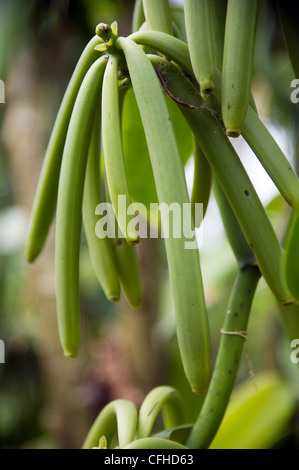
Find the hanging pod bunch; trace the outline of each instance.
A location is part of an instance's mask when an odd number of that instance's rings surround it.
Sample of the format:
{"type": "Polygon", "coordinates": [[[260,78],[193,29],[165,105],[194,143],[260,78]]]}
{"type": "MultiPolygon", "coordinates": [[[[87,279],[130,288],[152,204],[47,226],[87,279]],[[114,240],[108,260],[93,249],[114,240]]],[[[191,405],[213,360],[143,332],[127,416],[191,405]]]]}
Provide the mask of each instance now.
{"type": "MultiPolygon", "coordinates": [[[[100,41],[95,47],[100,56],[91,66],[84,77],[76,98],[67,131],[59,176],[56,233],[56,292],[59,333],[65,356],[76,356],[79,348],[80,332],[79,258],[82,212],[87,241],[97,276],[110,300],[118,300],[120,284],[133,307],[140,307],[142,297],[137,260],[133,245],[140,240],[134,225],[134,215],[127,217],[131,199],[127,181],[122,144],[120,111],[119,80],[123,70],[128,70],[145,132],[159,203],[168,207],[177,204],[181,214],[189,200],[182,161],[160,81],[149,59],[143,50],[132,39],[118,38],[116,22],[112,26],[101,23],[95,28],[100,41]],[[119,232],[113,239],[97,238],[92,228],[92,213],[101,201],[99,187],[101,177],[99,173],[100,139],[102,144],[106,183],[106,201],[111,201],[116,216],[119,232]],[[118,205],[119,195],[126,198],[126,213],[121,212],[118,205]]],[[[172,229],[165,239],[170,278],[174,299],[178,341],[186,375],[195,393],[204,393],[209,382],[211,371],[210,340],[198,250],[184,247],[191,240],[185,234],[182,220],[180,220],[181,237],[177,237],[172,229]]],[[[162,228],[167,229],[168,210],[161,215],[162,228]]],[[[194,232],[194,223],[190,212],[190,222],[194,232]]]]}
{"type": "MultiPolygon", "coordinates": [[[[111,188],[109,197],[113,197],[113,206],[117,216],[117,200],[115,194],[123,195],[130,201],[122,160],[123,156],[119,138],[120,132],[118,118],[117,76],[111,72],[111,60],[109,55],[94,48],[105,41],[97,35],[87,46],[79,61],[66,92],[52,132],[38,186],[35,198],[27,240],[26,253],[28,260],[33,261],[41,251],[51,224],[57,200],[55,251],[56,302],[59,334],[64,354],[69,357],[76,357],[80,346],[81,317],[79,271],[79,262],[82,220],[93,267],[98,280],[108,300],[119,301],[121,285],[132,307],[140,307],[142,302],[142,291],[138,264],[134,247],[129,247],[125,238],[112,240],[96,231],[98,219],[97,207],[103,202],[101,188],[103,178],[100,169],[101,141],[103,136],[104,155],[111,155],[111,149],[107,147],[102,124],[101,110],[105,105],[109,107],[105,124],[114,136],[114,157],[118,158],[117,164],[109,179],[111,188]],[[123,268],[124,260],[131,265],[132,271],[123,268]],[[120,252],[119,245],[125,247],[120,252]]],[[[128,234],[127,239],[132,245],[140,240],[133,230],[133,235],[128,234]]],[[[122,235],[125,227],[116,225],[122,235]]],[[[100,31],[104,30],[104,39],[106,31],[100,24],[100,31]]],[[[108,166],[112,164],[108,158],[108,166]]]]}

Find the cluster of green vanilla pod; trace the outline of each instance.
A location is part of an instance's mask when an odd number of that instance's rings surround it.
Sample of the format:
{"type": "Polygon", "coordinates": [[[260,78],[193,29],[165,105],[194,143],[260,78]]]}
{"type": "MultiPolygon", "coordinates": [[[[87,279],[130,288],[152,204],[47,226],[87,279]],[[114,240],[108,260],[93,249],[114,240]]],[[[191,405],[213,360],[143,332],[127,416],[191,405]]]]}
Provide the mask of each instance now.
{"type": "MultiPolygon", "coordinates": [[[[195,203],[202,203],[205,213],[213,187],[229,241],[238,262],[239,269],[231,296],[214,371],[212,372],[209,327],[198,249],[185,249],[185,236],[164,238],[171,286],[174,303],[177,338],[184,370],[193,392],[206,395],[201,414],[188,432],[187,447],[207,447],[217,431],[228,403],[237,372],[252,302],[258,281],[262,275],[282,307],[299,303],[299,290],[295,280],[298,275],[298,255],[296,237],[298,232],[299,180],[289,162],[258,116],[250,89],[256,24],[260,2],[243,0],[185,0],[184,11],[186,42],[178,33],[179,29],[173,20],[168,0],[137,0],[133,17],[133,33],[127,37],[118,37],[117,24],[98,24],[96,33],[84,50],[73,74],[61,105],[48,146],[35,198],[25,253],[32,262],[42,250],[56,209],[56,225],[55,258],[57,313],[60,339],[65,356],[76,356],[80,345],[79,255],[82,220],[94,270],[108,300],[119,301],[121,287],[133,307],[139,307],[143,299],[135,245],[141,241],[132,215],[123,214],[118,206],[119,196],[125,196],[127,210],[131,202],[124,161],[121,112],[126,89],[133,88],[146,137],[159,203],[183,205],[190,202],[194,212],[195,203]],[[261,201],[229,138],[242,134],[284,198],[293,209],[294,222],[288,225],[287,244],[282,246],[272,226],[261,201]],[[165,97],[165,92],[173,99],[181,111],[193,134],[194,150],[194,178],[191,202],[188,194],[184,169],[165,97]],[[99,237],[95,230],[97,216],[96,208],[100,202],[112,202],[116,218],[107,223],[116,224],[125,237],[99,237]],[[238,316],[230,316],[231,310],[238,311],[238,316]]],[[[103,409],[86,439],[84,448],[112,446],[117,424],[119,446],[129,448],[174,445],[170,439],[156,437],[149,443],[155,412],[151,413],[156,403],[164,403],[173,392],[166,387],[157,392],[156,402],[147,399],[138,414],[133,404],[120,399],[103,409]]],[[[182,425],[175,410],[171,408],[170,427],[182,425]]],[[[289,332],[294,324],[291,312],[283,317],[289,332]]],[[[167,214],[161,214],[161,225],[168,224],[167,214]]]]}
{"type": "MultiPolygon", "coordinates": [[[[125,196],[127,208],[131,202],[126,176],[122,146],[120,110],[122,73],[124,67],[128,70],[143,123],[153,169],[159,202],[170,206],[175,201],[182,208],[189,200],[184,171],[169,113],[159,79],[147,55],[132,39],[118,37],[116,22],[112,25],[99,24],[96,29],[98,40],[93,39],[84,51],[67,91],[53,131],[40,179],[32,216],[27,245],[27,258],[32,261],[39,252],[46,237],[55,207],[53,190],[57,192],[55,256],[57,314],[60,338],[65,356],[76,357],[80,344],[80,326],[81,318],[79,288],[79,259],[82,211],[87,241],[95,271],[108,299],[117,301],[119,297],[120,283],[132,306],[139,307],[141,302],[141,286],[134,244],[139,242],[139,235],[130,223],[130,218],[118,211],[118,196],[125,196]],[[95,232],[95,209],[101,201],[99,162],[102,147],[106,188],[105,201],[111,201],[120,231],[126,235],[126,239],[98,238],[95,232]],[[53,210],[45,212],[50,199],[53,210]],[[98,59],[93,55],[98,51],[98,59]],[[45,225],[45,217],[50,218],[45,225]]],[[[203,393],[207,388],[211,373],[210,340],[198,251],[185,249],[185,238],[176,238],[172,235],[165,239],[170,278],[174,299],[178,339],[185,371],[194,393],[203,393]]],[[[162,226],[168,222],[166,214],[161,217],[162,226]]]]}
{"type": "Polygon", "coordinates": [[[124,220],[124,225],[120,224],[120,232],[125,229],[126,218],[119,216],[117,209],[117,193],[125,195],[130,204],[121,146],[119,112],[118,63],[119,55],[113,60],[113,45],[117,36],[117,23],[111,26],[100,24],[97,28],[97,34],[88,44],[83,52],[70,81],[55,122],[44,161],[34,202],[27,240],[26,255],[29,261],[34,261],[43,248],[56,209],[55,271],[56,277],[56,293],[58,324],[61,343],[66,356],[73,357],[77,356],[80,343],[81,315],[79,289],[79,261],[82,219],[92,263],[99,282],[107,298],[112,301],[118,301],[120,297],[121,285],[131,305],[137,308],[142,305],[142,290],[136,251],[132,245],[138,241],[137,233],[128,233],[127,238],[118,237],[117,230],[114,238],[102,237],[95,231],[96,223],[99,217],[95,217],[97,205],[111,198],[118,221],[124,220]],[[102,145],[110,193],[102,197],[104,178],[100,170],[100,158],[102,145]],[[97,51],[102,46],[104,50],[111,49],[110,55],[97,51]]]}

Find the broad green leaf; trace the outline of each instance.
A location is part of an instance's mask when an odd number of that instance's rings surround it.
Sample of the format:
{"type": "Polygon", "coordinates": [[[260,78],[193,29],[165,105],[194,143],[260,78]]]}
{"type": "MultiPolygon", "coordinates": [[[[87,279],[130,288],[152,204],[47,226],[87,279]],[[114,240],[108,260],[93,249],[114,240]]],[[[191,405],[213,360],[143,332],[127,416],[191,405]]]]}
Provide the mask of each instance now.
{"type": "Polygon", "coordinates": [[[295,409],[296,402],[294,392],[286,382],[275,372],[268,371],[258,374],[255,378],[255,383],[249,380],[240,385],[234,392],[229,406],[223,421],[217,434],[210,447],[212,449],[266,449],[271,447],[284,435],[289,421],[295,409]]]}
{"type": "Polygon", "coordinates": [[[289,230],[286,243],[286,253],[284,271],[286,283],[289,290],[292,295],[297,302],[299,302],[299,214],[294,213],[294,216],[291,224],[289,230]]]}
{"type": "MultiPolygon", "coordinates": [[[[123,107],[122,126],[123,129],[122,133],[127,177],[132,201],[144,204],[148,211],[151,203],[158,203],[154,178],[142,123],[133,90],[131,88],[127,93],[125,98],[123,107]]],[[[191,132],[175,102],[170,97],[166,96],[167,103],[174,128],[183,164],[186,164],[192,153],[192,137],[191,132]]]]}

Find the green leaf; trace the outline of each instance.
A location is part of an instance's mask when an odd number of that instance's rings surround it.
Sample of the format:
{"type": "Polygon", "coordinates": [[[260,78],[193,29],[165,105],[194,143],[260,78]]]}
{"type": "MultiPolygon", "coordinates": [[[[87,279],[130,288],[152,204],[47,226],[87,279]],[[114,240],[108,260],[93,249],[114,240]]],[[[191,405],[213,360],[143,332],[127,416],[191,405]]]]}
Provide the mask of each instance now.
{"type": "Polygon", "coordinates": [[[177,426],[172,428],[166,429],[160,432],[153,435],[152,437],[155,438],[159,438],[166,439],[184,444],[186,441],[189,435],[193,425],[191,424],[184,424],[186,425],[177,426]]]}
{"type": "Polygon", "coordinates": [[[294,216],[291,224],[289,230],[286,243],[286,254],[284,266],[284,271],[286,283],[289,290],[295,300],[299,303],[299,214],[294,212],[294,216]]]}
{"type": "Polygon", "coordinates": [[[268,372],[259,373],[255,378],[255,384],[251,380],[245,382],[238,387],[233,395],[229,406],[220,428],[210,447],[213,449],[266,449],[271,447],[284,435],[288,423],[295,409],[295,396],[289,385],[275,372],[268,372]]]}
{"type": "MultiPolygon", "coordinates": [[[[158,203],[154,178],[149,155],[142,123],[136,101],[133,89],[130,89],[126,94],[123,107],[122,126],[122,133],[124,153],[126,170],[129,188],[132,199],[132,201],[144,204],[148,211],[151,203],[158,203]]],[[[166,96],[166,99],[177,139],[178,145],[184,166],[192,154],[192,137],[191,132],[175,102],[170,97],[166,96]]]]}

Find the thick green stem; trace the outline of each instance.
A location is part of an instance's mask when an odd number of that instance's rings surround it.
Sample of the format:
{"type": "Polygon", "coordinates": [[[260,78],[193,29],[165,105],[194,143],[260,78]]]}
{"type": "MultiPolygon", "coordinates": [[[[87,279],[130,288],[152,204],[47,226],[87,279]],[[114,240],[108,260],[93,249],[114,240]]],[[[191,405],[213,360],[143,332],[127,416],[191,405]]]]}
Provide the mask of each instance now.
{"type": "Polygon", "coordinates": [[[211,190],[212,178],[212,174],[211,169],[204,154],[194,136],[193,137],[193,146],[194,168],[194,174],[192,192],[191,198],[192,210],[193,215],[196,227],[200,225],[201,220],[197,221],[196,212],[196,204],[203,204],[202,218],[204,217],[206,212],[209,200],[211,190]]]}
{"type": "Polygon", "coordinates": [[[260,272],[258,268],[254,266],[247,266],[240,270],[236,278],[235,282],[229,303],[223,329],[221,331],[221,339],[213,374],[205,401],[188,439],[186,445],[190,448],[208,448],[214,437],[220,425],[228,404],[229,400],[235,381],[243,348],[244,340],[246,340],[246,332],[249,315],[257,284],[260,278],[260,272]]]}
{"type": "Polygon", "coordinates": [[[237,219],[223,191],[216,178],[214,178],[213,185],[214,193],[220,212],[224,226],[225,231],[231,247],[241,269],[243,266],[256,264],[256,260],[253,253],[248,244],[241,229],[237,219]]]}

